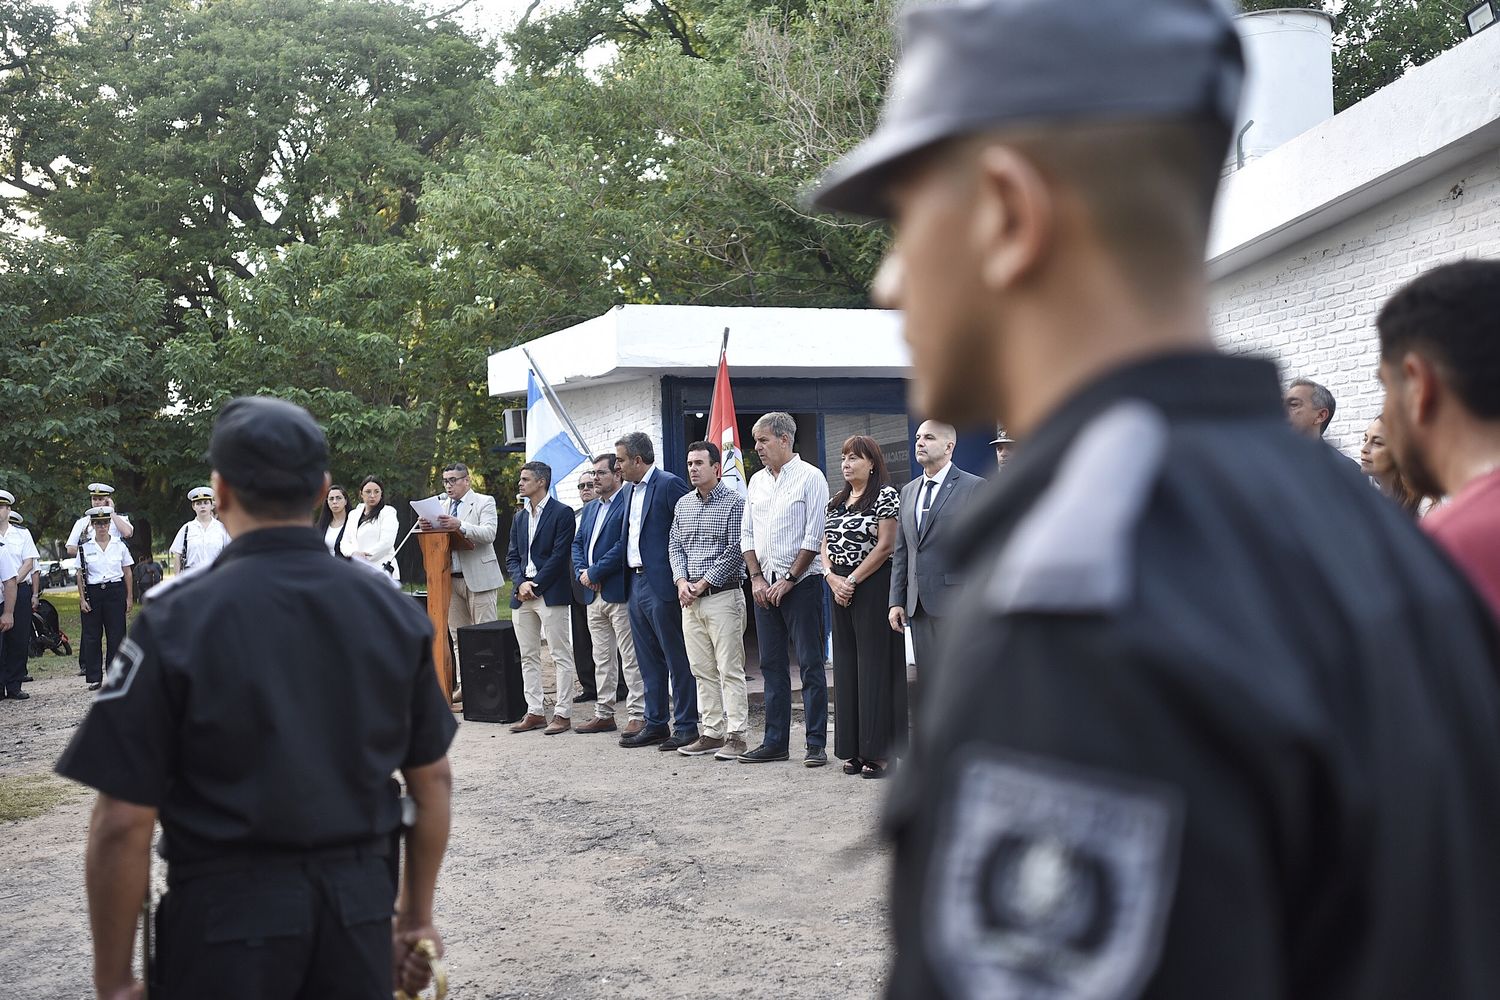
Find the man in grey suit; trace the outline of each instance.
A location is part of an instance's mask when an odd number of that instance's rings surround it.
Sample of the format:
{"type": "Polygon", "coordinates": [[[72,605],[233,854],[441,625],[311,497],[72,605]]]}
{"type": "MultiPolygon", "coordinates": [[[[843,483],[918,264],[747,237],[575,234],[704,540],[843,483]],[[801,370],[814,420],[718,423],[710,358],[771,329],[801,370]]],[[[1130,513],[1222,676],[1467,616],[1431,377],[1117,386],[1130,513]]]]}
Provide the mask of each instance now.
{"type": "Polygon", "coordinates": [[[910,626],[918,671],[932,667],[935,661],[940,617],[945,615],[961,580],[950,568],[945,543],[961,513],[984,480],[956,467],[951,461],[957,435],[953,426],[930,420],[918,426],[913,452],[924,473],[901,489],[899,527],[893,554],[889,618],[892,629],[899,632],[910,626]]]}
{"type": "Polygon", "coordinates": [[[481,494],[470,488],[470,472],[464,463],[453,463],[443,470],[446,512],[435,522],[421,521],[421,529],[456,533],[450,568],[452,584],[448,617],[450,636],[456,647],[457,628],[497,620],[497,593],[505,580],[493,543],[497,532],[496,504],[492,496],[481,494]]]}

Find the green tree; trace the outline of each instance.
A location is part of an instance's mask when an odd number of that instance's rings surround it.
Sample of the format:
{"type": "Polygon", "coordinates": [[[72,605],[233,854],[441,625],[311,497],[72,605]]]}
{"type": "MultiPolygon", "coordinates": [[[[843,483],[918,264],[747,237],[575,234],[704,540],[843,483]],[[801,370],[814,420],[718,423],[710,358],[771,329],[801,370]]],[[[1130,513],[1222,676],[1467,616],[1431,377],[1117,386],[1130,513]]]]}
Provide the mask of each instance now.
{"type": "Polygon", "coordinates": [[[165,291],[157,282],[137,280],[134,260],[121,252],[119,240],[101,234],[75,245],[59,241],[0,237],[0,366],[0,480],[32,522],[39,541],[60,539],[88,503],[84,486],[93,479],[112,481],[131,499],[174,484],[171,471],[181,467],[172,431],[160,414],[165,387],[159,360],[159,329],[166,305],[165,291]]]}

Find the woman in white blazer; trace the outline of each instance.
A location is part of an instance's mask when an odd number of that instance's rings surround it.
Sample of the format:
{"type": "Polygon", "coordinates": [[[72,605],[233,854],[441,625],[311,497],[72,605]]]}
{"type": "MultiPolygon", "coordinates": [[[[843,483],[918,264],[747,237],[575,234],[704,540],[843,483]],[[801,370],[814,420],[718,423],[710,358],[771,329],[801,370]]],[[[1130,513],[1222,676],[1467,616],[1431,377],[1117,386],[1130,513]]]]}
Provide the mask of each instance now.
{"type": "Polygon", "coordinates": [[[383,485],[375,476],[368,476],[362,482],[360,492],[363,503],[355,510],[350,512],[340,545],[341,551],[345,556],[362,559],[380,568],[399,582],[400,577],[394,554],[399,528],[396,510],[383,501],[383,485]]]}

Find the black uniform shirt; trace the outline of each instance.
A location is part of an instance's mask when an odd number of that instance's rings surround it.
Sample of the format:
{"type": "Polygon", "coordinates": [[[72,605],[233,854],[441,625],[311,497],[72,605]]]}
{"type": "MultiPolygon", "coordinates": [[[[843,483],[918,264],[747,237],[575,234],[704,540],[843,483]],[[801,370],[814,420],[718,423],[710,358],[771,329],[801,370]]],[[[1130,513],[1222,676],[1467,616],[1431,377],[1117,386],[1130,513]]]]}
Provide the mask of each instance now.
{"type": "Polygon", "coordinates": [[[389,786],[393,770],[433,763],[445,754],[457,726],[433,673],[430,622],[386,579],[330,557],[315,529],[297,528],[260,529],[234,540],[201,576],[170,590],[143,609],[112,663],[95,703],[57,765],[58,772],[116,798],[159,809],[168,861],[183,862],[243,853],[314,850],[370,841],[396,829],[400,810],[389,786]]]}
{"type": "Polygon", "coordinates": [[[1162,357],[1112,373],[1074,397],[1028,439],[994,492],[975,504],[958,545],[970,574],[962,603],[944,622],[944,651],[917,732],[912,765],[894,788],[888,820],[898,850],[892,913],[898,942],[892,997],[1301,999],[1492,998],[1500,991],[1500,718],[1492,628],[1460,576],[1399,511],[1325,446],[1296,436],[1285,424],[1272,364],[1210,355],[1162,357]]]}

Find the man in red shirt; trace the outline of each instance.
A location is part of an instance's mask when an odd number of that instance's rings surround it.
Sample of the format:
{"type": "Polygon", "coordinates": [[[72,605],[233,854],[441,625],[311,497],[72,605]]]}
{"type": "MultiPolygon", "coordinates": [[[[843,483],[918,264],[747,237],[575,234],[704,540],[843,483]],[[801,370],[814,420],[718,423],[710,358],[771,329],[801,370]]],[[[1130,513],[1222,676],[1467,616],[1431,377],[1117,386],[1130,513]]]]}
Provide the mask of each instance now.
{"type": "Polygon", "coordinates": [[[1500,619],[1500,260],[1466,260],[1434,268],[1395,293],[1376,318],[1381,344],[1380,378],[1386,389],[1384,418],[1390,442],[1402,473],[1418,492],[1450,496],[1449,503],[1428,515],[1422,523],[1467,575],[1500,619]]]}

